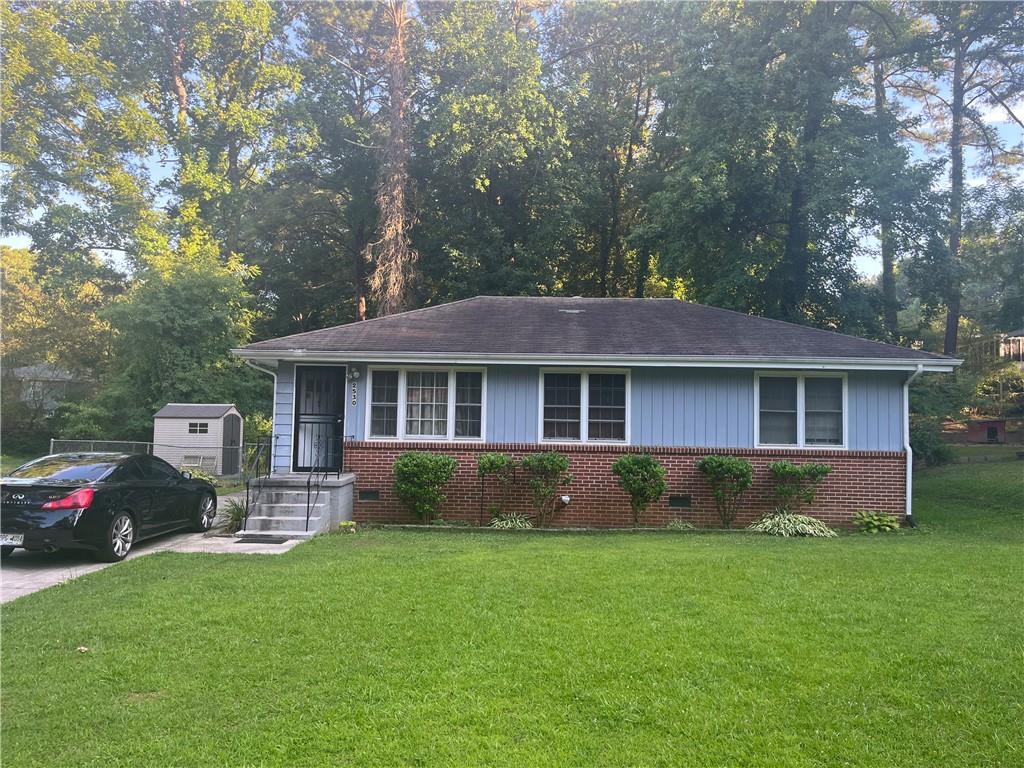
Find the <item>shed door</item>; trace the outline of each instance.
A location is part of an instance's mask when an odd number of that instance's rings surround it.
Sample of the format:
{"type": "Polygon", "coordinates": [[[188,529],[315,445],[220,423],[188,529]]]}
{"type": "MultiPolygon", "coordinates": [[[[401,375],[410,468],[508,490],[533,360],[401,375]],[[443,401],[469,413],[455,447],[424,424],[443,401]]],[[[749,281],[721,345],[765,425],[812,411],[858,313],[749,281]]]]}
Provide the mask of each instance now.
{"type": "Polygon", "coordinates": [[[346,368],[342,366],[296,366],[295,426],[293,453],[293,470],[299,472],[315,470],[340,470],[341,452],[340,444],[344,423],[344,385],[346,368]]]}
{"type": "Polygon", "coordinates": [[[240,458],[241,418],[235,414],[229,414],[224,418],[223,429],[223,441],[222,474],[227,475],[232,475],[240,472],[240,458]]]}

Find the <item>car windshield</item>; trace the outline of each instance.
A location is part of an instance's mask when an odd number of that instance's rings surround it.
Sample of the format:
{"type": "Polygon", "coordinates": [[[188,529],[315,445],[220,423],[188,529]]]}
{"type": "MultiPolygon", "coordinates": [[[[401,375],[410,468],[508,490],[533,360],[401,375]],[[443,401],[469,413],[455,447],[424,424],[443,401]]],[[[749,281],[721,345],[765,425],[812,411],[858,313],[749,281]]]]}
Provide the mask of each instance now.
{"type": "Polygon", "coordinates": [[[59,456],[41,458],[20,467],[12,472],[8,477],[53,482],[88,482],[98,480],[117,465],[117,461],[109,458],[93,456],[59,456]]]}

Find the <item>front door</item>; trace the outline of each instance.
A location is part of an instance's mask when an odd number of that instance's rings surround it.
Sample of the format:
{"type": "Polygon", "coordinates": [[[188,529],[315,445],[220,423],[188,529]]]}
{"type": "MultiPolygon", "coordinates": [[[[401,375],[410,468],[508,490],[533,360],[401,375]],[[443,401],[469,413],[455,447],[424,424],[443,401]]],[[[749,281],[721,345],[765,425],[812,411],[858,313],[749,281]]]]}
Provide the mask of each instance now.
{"type": "Polygon", "coordinates": [[[299,472],[318,470],[340,470],[341,446],[344,424],[344,386],[346,370],[344,366],[297,366],[295,388],[295,423],[293,453],[293,470],[299,472]]]}

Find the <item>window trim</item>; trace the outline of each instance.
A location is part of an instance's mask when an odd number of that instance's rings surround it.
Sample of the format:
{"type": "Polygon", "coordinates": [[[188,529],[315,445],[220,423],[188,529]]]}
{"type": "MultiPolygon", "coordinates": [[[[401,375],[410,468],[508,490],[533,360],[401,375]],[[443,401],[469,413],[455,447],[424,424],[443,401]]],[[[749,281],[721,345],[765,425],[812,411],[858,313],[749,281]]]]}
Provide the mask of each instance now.
{"type": "Polygon", "coordinates": [[[538,374],[537,424],[537,443],[548,445],[578,445],[583,444],[631,446],[631,369],[598,367],[592,368],[573,368],[541,367],[538,374]],[[580,439],[576,440],[561,438],[544,439],[544,376],[548,373],[579,374],[581,378],[580,409],[580,439]],[[599,374],[612,374],[625,375],[625,385],[624,440],[601,439],[589,439],[589,377],[590,373],[599,374]]]}
{"type": "Polygon", "coordinates": [[[204,422],[199,421],[195,422],[188,422],[187,430],[188,434],[196,435],[209,434],[209,422],[204,422]],[[195,427],[195,431],[193,431],[193,426],[195,427]]]}
{"type": "Polygon", "coordinates": [[[363,437],[368,442],[412,442],[429,443],[433,442],[474,443],[486,442],[487,428],[487,368],[480,366],[382,365],[368,366],[365,388],[364,419],[363,437]],[[447,374],[448,384],[447,433],[443,435],[420,436],[406,434],[407,375],[409,371],[424,372],[443,372],[447,374]],[[398,371],[398,422],[395,436],[375,436],[370,433],[371,425],[372,391],[373,376],[376,371],[398,371]],[[481,396],[480,411],[481,433],[479,437],[458,437],[454,435],[455,419],[456,372],[472,372],[481,374],[481,396]]]}
{"type": "Polygon", "coordinates": [[[754,396],[753,413],[754,443],[756,448],[770,448],[824,450],[849,450],[848,374],[846,372],[820,371],[770,370],[772,371],[756,371],[754,377],[754,396]],[[819,444],[806,444],[805,427],[806,404],[805,399],[805,382],[806,378],[827,378],[840,379],[842,384],[842,420],[843,440],[842,444],[831,445],[819,444]],[[793,444],[762,443],[760,437],[760,379],[770,377],[795,378],[797,382],[797,400],[796,405],[797,427],[797,442],[793,444]]]}

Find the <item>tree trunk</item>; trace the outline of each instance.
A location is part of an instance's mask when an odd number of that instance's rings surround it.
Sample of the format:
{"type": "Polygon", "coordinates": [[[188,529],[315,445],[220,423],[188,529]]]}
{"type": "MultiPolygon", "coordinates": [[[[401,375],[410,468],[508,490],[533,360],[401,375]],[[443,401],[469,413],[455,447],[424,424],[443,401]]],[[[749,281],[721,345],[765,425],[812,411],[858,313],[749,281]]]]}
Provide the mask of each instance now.
{"type": "Polygon", "coordinates": [[[177,25],[176,34],[172,40],[171,71],[172,81],[177,104],[177,110],[176,119],[179,150],[184,153],[188,148],[188,113],[189,97],[183,70],[185,47],[185,10],[187,6],[186,0],[178,0],[178,25],[169,24],[172,29],[177,25]]]}
{"type": "Polygon", "coordinates": [[[959,272],[962,228],[963,188],[964,179],[962,134],[964,114],[964,59],[967,48],[961,37],[955,43],[952,85],[951,116],[951,129],[949,143],[951,166],[950,225],[948,255],[950,275],[947,304],[947,316],[943,349],[945,354],[953,356],[956,352],[961,300],[961,289],[959,272]]]}
{"type": "Polygon", "coordinates": [[[646,281],[648,277],[650,269],[651,254],[645,244],[638,249],[638,261],[637,276],[634,296],[637,298],[644,298],[646,289],[646,281]]]}
{"type": "MultiPolygon", "coordinates": [[[[883,317],[885,328],[890,339],[895,339],[897,335],[897,318],[898,304],[894,271],[894,247],[892,229],[892,214],[887,184],[879,179],[876,195],[879,208],[879,232],[882,267],[881,278],[881,285],[883,297],[883,317]]],[[[873,77],[876,126],[879,155],[884,146],[888,145],[889,137],[886,118],[888,114],[884,76],[884,66],[877,61],[874,65],[873,77]]]]}
{"type": "Polygon", "coordinates": [[[355,299],[355,321],[362,321],[366,319],[366,249],[368,245],[366,235],[366,221],[361,219],[356,229],[354,246],[354,277],[355,299]]]}
{"type": "Polygon", "coordinates": [[[367,255],[374,257],[376,268],[369,282],[381,316],[401,311],[407,303],[411,272],[417,256],[410,243],[409,234],[411,223],[408,209],[407,188],[409,180],[410,148],[408,138],[408,80],[405,36],[408,20],[405,0],[389,0],[383,10],[390,29],[390,37],[385,55],[389,101],[387,106],[388,130],[381,165],[377,198],[379,218],[379,239],[367,247],[367,255]]]}

